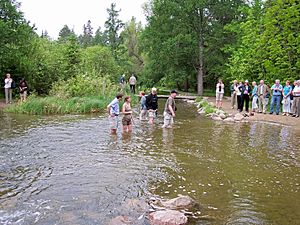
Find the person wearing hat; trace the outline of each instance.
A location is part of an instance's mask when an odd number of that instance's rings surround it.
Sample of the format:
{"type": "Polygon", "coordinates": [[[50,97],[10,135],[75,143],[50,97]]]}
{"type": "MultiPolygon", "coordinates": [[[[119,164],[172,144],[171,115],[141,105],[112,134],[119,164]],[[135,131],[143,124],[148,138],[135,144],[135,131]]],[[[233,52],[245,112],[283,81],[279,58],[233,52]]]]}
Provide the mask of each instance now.
{"type": "Polygon", "coordinates": [[[174,122],[173,118],[175,117],[175,111],[176,107],[175,106],[175,102],[174,98],[176,97],[177,93],[177,91],[176,90],[172,90],[170,96],[167,100],[165,104],[164,113],[163,112],[164,119],[164,123],[162,127],[165,128],[172,128],[172,126],[174,122]]]}
{"type": "Polygon", "coordinates": [[[146,105],[148,113],[149,120],[149,124],[153,124],[156,117],[157,110],[158,108],[158,103],[157,90],[154,86],[151,90],[151,92],[146,98],[146,105]]]}

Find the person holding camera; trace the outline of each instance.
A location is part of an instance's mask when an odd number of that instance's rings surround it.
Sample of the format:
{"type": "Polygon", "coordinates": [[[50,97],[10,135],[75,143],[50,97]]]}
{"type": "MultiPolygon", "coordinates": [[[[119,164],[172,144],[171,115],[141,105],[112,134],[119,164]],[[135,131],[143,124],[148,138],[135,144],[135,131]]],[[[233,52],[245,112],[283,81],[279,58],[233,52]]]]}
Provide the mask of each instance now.
{"type": "Polygon", "coordinates": [[[8,73],[7,72],[6,77],[4,81],[5,85],[4,88],[5,90],[5,94],[6,104],[12,103],[12,87],[13,79],[12,79],[10,74],[8,73]]]}
{"type": "Polygon", "coordinates": [[[275,79],[275,84],[271,87],[272,95],[271,103],[270,108],[270,114],[273,114],[274,110],[274,104],[276,104],[276,115],[279,115],[280,105],[281,99],[283,88],[281,84],[279,79],[277,79],[276,81],[275,79]]]}

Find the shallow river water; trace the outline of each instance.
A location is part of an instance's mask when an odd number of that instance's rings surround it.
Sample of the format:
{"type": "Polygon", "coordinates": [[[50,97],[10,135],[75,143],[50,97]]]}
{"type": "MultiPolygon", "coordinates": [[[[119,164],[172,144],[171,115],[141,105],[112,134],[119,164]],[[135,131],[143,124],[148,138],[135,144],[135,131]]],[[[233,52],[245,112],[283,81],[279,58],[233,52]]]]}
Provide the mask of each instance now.
{"type": "MultiPolygon", "coordinates": [[[[109,135],[108,122],[104,115],[29,116],[0,114],[0,224],[105,224],[112,218],[125,213],[122,205],[129,199],[146,199],[150,192],[166,199],[175,197],[179,194],[190,195],[201,205],[198,219],[189,219],[189,224],[260,224],[296,225],[300,223],[300,134],[285,126],[260,123],[245,123],[225,124],[197,116],[195,107],[178,101],[178,114],[175,121],[176,125],[172,130],[160,129],[162,121],[161,114],[153,127],[149,127],[147,123],[141,123],[135,118],[133,135],[123,135],[119,132],[116,137],[109,135]]],[[[161,109],[164,102],[160,102],[161,109]]],[[[146,220],[141,224],[147,224],[146,220]]]]}

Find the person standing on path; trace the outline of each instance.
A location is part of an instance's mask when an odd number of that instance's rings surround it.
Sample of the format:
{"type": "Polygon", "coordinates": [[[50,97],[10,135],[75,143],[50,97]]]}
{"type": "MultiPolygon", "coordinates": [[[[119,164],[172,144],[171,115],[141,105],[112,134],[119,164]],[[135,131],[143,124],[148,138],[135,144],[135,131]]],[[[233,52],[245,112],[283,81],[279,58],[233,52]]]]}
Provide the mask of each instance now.
{"type": "Polygon", "coordinates": [[[125,74],[122,74],[119,81],[121,91],[124,91],[125,87],[125,74]]]}
{"type": "Polygon", "coordinates": [[[264,85],[264,80],[260,80],[260,83],[257,88],[258,103],[259,113],[264,113],[265,115],[266,111],[266,101],[265,99],[269,88],[268,87],[265,83],[264,85]]]}
{"type": "Polygon", "coordinates": [[[258,89],[257,91],[257,86],[255,81],[252,82],[252,86],[253,86],[251,95],[252,97],[252,112],[256,112],[256,111],[258,108],[257,102],[258,98],[257,93],[258,89]]]}
{"type": "Polygon", "coordinates": [[[135,90],[136,82],[137,81],[135,76],[133,75],[135,74],[132,74],[129,80],[130,88],[131,93],[135,94],[135,90]]]}
{"type": "Polygon", "coordinates": [[[146,98],[146,105],[148,113],[149,119],[149,124],[153,124],[156,117],[157,112],[158,108],[158,103],[157,90],[154,86],[151,90],[151,92],[146,98]]]}
{"type": "Polygon", "coordinates": [[[122,107],[122,115],[123,113],[122,123],[123,127],[122,132],[125,133],[131,133],[132,131],[132,119],[133,121],[132,115],[132,111],[130,103],[131,102],[131,98],[130,96],[126,96],[124,100],[124,103],[122,107]]]}
{"type": "Polygon", "coordinates": [[[239,82],[239,84],[237,88],[238,91],[237,92],[238,109],[239,112],[242,112],[243,111],[244,101],[243,94],[244,96],[245,87],[243,83],[244,82],[239,82]]]}
{"type": "Polygon", "coordinates": [[[245,80],[244,90],[243,97],[245,104],[245,111],[248,112],[249,112],[249,108],[250,96],[252,89],[250,85],[249,86],[249,81],[247,80],[245,80]]]}
{"type": "Polygon", "coordinates": [[[282,106],[283,106],[282,108],[283,114],[281,115],[285,116],[289,116],[291,111],[290,106],[291,104],[290,103],[291,99],[290,101],[290,96],[292,92],[293,89],[292,88],[290,85],[290,80],[289,82],[287,79],[286,84],[283,89],[283,95],[282,106]]]}
{"type": "Polygon", "coordinates": [[[231,98],[231,107],[233,110],[235,105],[237,108],[237,94],[236,89],[238,85],[238,81],[236,80],[234,80],[232,85],[230,86],[231,98]]]}
{"type": "Polygon", "coordinates": [[[146,104],[146,100],[145,93],[146,92],[142,91],[140,93],[141,100],[140,98],[140,105],[141,109],[140,113],[139,118],[141,121],[146,119],[147,109],[146,104]]]}
{"type": "Polygon", "coordinates": [[[19,83],[19,89],[21,102],[25,102],[26,101],[28,86],[26,81],[25,78],[22,78],[20,82],[19,83]]]}
{"type": "Polygon", "coordinates": [[[5,81],[4,79],[5,85],[4,87],[5,91],[5,96],[6,104],[12,103],[12,85],[13,79],[12,79],[10,74],[8,72],[6,75],[5,81]]]}
{"type": "Polygon", "coordinates": [[[280,84],[280,80],[276,79],[278,80],[275,80],[275,84],[271,87],[272,92],[272,96],[270,108],[270,114],[273,114],[274,110],[274,104],[276,104],[276,115],[279,115],[280,105],[281,101],[281,97],[283,89],[282,85],[280,84]]]}
{"type": "Polygon", "coordinates": [[[167,100],[165,104],[164,113],[163,112],[164,119],[164,123],[162,127],[163,128],[172,128],[172,126],[174,122],[175,113],[176,105],[175,107],[175,102],[174,98],[176,97],[177,93],[177,91],[176,90],[172,90],[170,96],[167,100]]]}
{"type": "Polygon", "coordinates": [[[119,100],[120,102],[123,96],[122,94],[117,94],[115,98],[107,107],[108,112],[109,116],[109,120],[110,124],[111,134],[113,134],[115,135],[117,130],[119,121],[118,117],[120,112],[119,109],[119,100]]]}
{"type": "Polygon", "coordinates": [[[293,117],[299,117],[300,115],[300,80],[297,81],[292,93],[293,93],[293,113],[294,111],[293,117]]]}
{"type": "Polygon", "coordinates": [[[222,101],[224,94],[224,85],[222,80],[220,79],[219,79],[217,84],[216,87],[216,106],[219,110],[222,106],[222,101]]]}

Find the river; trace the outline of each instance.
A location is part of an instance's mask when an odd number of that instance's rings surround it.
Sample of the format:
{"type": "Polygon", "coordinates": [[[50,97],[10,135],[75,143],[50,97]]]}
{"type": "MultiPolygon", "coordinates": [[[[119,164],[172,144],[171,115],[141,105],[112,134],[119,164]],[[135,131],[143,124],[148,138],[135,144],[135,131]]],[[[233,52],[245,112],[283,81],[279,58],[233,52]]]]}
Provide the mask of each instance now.
{"type": "MultiPolygon", "coordinates": [[[[197,115],[195,107],[179,101],[175,129],[167,130],[160,128],[162,123],[161,112],[156,124],[152,127],[135,119],[133,135],[124,135],[110,136],[108,122],[105,116],[100,114],[85,115],[39,116],[0,114],[0,224],[105,224],[112,218],[124,213],[122,206],[127,199],[145,199],[150,192],[168,199],[180,194],[192,196],[201,206],[199,219],[189,219],[189,225],[202,224],[266,224],[291,225],[300,224],[300,134],[288,127],[263,123],[242,123],[226,124],[212,121],[197,115]]],[[[160,102],[161,109],[165,102],[160,102]]]]}

